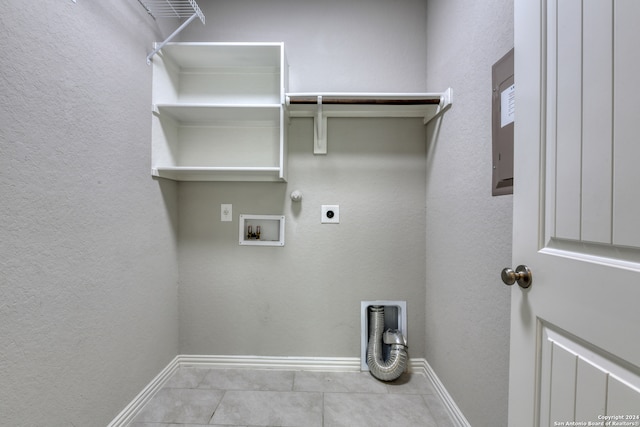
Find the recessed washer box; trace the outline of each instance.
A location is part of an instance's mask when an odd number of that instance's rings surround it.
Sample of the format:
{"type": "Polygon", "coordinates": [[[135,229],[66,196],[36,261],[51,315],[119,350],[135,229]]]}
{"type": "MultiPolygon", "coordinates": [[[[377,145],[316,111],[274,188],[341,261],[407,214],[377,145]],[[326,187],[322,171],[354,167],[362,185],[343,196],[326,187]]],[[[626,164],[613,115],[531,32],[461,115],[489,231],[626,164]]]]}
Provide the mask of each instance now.
{"type": "Polygon", "coordinates": [[[284,238],[285,228],[285,216],[279,215],[263,215],[241,214],[239,217],[239,245],[270,246],[284,246],[285,242],[284,238]]]}

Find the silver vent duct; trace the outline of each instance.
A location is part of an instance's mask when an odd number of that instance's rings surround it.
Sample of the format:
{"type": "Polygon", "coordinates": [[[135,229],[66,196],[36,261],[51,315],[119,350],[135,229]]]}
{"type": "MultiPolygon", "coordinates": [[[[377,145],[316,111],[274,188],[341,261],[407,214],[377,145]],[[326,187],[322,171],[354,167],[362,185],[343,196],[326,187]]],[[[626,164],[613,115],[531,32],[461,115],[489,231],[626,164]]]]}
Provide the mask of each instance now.
{"type": "Polygon", "coordinates": [[[406,340],[400,331],[396,330],[387,330],[383,335],[384,327],[384,306],[371,306],[369,309],[369,338],[367,350],[367,361],[371,374],[375,377],[383,381],[392,381],[398,378],[405,370],[408,358],[406,340]],[[384,334],[384,344],[392,345],[388,360],[384,361],[382,356],[383,338],[384,334]]]}

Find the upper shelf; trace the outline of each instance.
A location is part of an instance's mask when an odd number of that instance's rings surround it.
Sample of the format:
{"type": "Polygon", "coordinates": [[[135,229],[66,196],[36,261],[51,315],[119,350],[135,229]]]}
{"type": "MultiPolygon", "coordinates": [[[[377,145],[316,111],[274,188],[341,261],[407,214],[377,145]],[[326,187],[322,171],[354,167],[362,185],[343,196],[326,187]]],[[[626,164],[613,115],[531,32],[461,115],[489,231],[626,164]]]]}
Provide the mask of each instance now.
{"type": "Polygon", "coordinates": [[[204,25],[205,23],[205,17],[195,0],[137,0],[153,18],[188,18],[169,36],[163,42],[156,45],[154,50],[147,56],[147,64],[150,64],[153,56],[158,52],[196,18],[199,18],[204,25]]]}
{"type": "Polygon", "coordinates": [[[184,42],[167,44],[163,49],[163,54],[168,55],[184,69],[195,68],[224,68],[229,69],[238,68],[242,69],[259,67],[264,68],[270,67],[279,72],[281,66],[282,48],[283,44],[279,42],[265,42],[249,43],[239,42],[215,43],[215,52],[211,52],[213,43],[207,42],[184,42]]]}
{"type": "Polygon", "coordinates": [[[449,88],[443,92],[433,93],[337,93],[333,92],[315,93],[289,93],[285,94],[288,116],[293,117],[313,117],[315,122],[315,133],[314,154],[326,154],[327,150],[326,144],[327,122],[326,118],[331,117],[422,117],[425,125],[451,107],[452,101],[452,89],[449,88]]]}
{"type": "Polygon", "coordinates": [[[205,17],[195,0],[138,0],[148,13],[155,18],[186,18],[191,16],[195,13],[200,18],[203,23],[205,22],[205,17]]]}

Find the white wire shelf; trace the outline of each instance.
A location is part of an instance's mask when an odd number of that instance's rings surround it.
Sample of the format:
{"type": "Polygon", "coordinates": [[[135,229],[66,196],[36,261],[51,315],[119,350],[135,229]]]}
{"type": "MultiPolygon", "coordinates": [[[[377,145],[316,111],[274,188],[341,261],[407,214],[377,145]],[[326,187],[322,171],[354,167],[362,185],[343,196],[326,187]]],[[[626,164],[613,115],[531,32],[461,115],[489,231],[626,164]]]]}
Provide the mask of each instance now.
{"type": "Polygon", "coordinates": [[[205,17],[195,0],[138,0],[148,13],[155,18],[187,18],[195,14],[199,17],[203,24],[205,23],[205,17]]]}
{"type": "Polygon", "coordinates": [[[151,58],[165,45],[169,42],[188,25],[196,18],[199,18],[204,25],[205,23],[205,17],[195,0],[137,0],[143,7],[154,19],[161,18],[189,18],[178,27],[165,41],[156,45],[154,50],[147,56],[147,63],[151,64],[151,58]]]}

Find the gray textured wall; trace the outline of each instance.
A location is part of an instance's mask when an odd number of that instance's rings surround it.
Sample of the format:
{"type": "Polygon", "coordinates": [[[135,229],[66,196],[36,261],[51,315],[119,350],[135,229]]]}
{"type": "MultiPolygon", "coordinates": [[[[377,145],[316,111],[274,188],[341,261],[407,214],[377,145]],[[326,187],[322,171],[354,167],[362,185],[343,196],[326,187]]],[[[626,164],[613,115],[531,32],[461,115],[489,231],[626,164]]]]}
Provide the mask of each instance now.
{"type": "Polygon", "coordinates": [[[104,426],[174,357],[178,350],[177,321],[176,185],[169,182],[160,183],[150,178],[150,70],[144,58],[154,39],[161,37],[155,24],[136,2],[121,0],[102,2],[47,0],[32,2],[2,0],[0,22],[0,264],[0,424],[10,426],[104,426]]]}
{"type": "Polygon", "coordinates": [[[420,120],[385,119],[329,120],[329,154],[325,157],[313,156],[313,125],[311,119],[292,119],[289,137],[289,183],[181,183],[179,191],[180,269],[180,352],[190,354],[222,354],[282,356],[360,357],[360,300],[407,300],[410,357],[423,357],[424,339],[424,255],[425,129],[420,120]],[[238,243],[238,218],[239,214],[284,214],[286,218],[285,247],[241,247],[238,243]],[[340,204],[340,224],[320,224],[321,204],[340,204]],[[219,222],[220,203],[233,203],[234,222],[219,222]],[[301,203],[293,203],[288,196],[296,188],[304,194],[301,203]]]}
{"type": "Polygon", "coordinates": [[[206,17],[206,26],[195,21],[181,33],[181,41],[215,41],[222,42],[283,41],[290,66],[290,92],[332,91],[337,92],[427,92],[425,72],[426,66],[426,0],[403,0],[395,2],[380,0],[302,0],[298,1],[284,0],[207,0],[199,2],[206,17]]]}
{"type": "MultiPolygon", "coordinates": [[[[289,135],[289,183],[179,183],[180,298],[180,349],[181,353],[360,357],[360,300],[388,299],[408,301],[408,330],[411,357],[423,357],[424,346],[425,242],[425,129],[420,119],[329,119],[328,156],[314,156],[312,119],[292,119],[289,135]],[[238,218],[239,214],[286,214],[286,245],[282,248],[238,246],[238,218]],[[340,204],[340,225],[320,225],[321,204],[340,204]],[[220,203],[233,203],[234,221],[226,224],[219,221],[220,203]],[[288,194],[298,188],[305,196],[300,205],[292,205],[288,194]]],[[[182,41],[284,41],[290,68],[290,91],[426,91],[425,1],[403,1],[401,6],[384,1],[243,1],[202,3],[208,25],[191,25],[182,36],[182,41]]]]}
{"type": "Polygon", "coordinates": [[[491,197],[491,66],[513,47],[513,2],[509,0],[478,2],[459,0],[428,0],[428,83],[430,87],[450,86],[454,88],[454,106],[444,116],[438,140],[428,148],[426,246],[427,250],[426,325],[426,358],[472,425],[489,427],[506,425],[507,416],[510,298],[510,291],[499,279],[500,269],[511,264],[512,210],[512,196],[491,197]]]}

